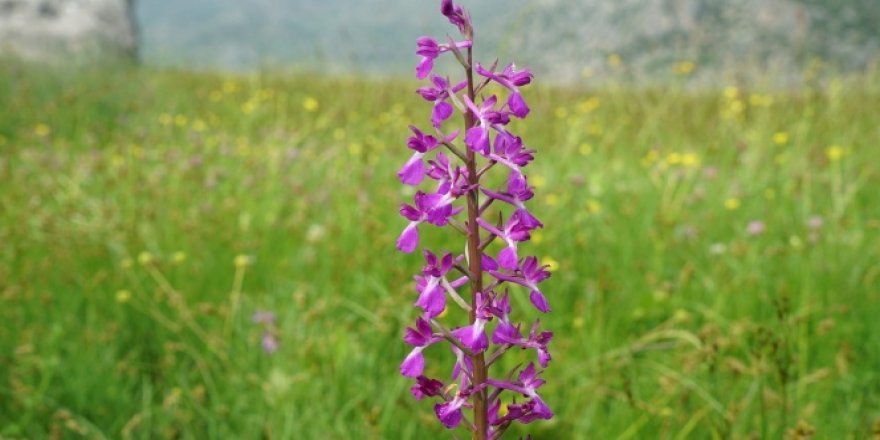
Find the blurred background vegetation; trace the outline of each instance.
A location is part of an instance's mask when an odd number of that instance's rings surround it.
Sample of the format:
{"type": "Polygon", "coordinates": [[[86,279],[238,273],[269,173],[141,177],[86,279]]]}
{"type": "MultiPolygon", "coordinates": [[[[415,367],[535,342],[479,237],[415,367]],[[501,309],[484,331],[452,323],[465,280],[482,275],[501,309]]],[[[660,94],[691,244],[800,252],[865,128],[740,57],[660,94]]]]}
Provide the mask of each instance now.
{"type": "MultiPolygon", "coordinates": [[[[597,81],[626,78],[635,83],[665,83],[677,77],[671,66],[679,62],[691,62],[689,83],[710,87],[722,79],[770,82],[777,87],[799,85],[803,72],[821,62],[834,73],[860,71],[876,62],[880,48],[880,3],[872,0],[745,0],[734,2],[722,0],[483,0],[464,2],[480,26],[477,31],[478,55],[491,58],[498,56],[532,67],[543,81],[570,82],[592,78],[597,81]]],[[[158,0],[138,2],[137,16],[142,23],[143,58],[164,65],[245,70],[260,66],[290,66],[337,73],[364,72],[380,75],[399,75],[412,69],[413,42],[419,35],[444,35],[450,32],[446,22],[436,19],[436,1],[397,2],[389,0],[332,0],[316,2],[289,0],[262,0],[245,3],[229,0],[196,0],[185,2],[158,0]]]]}
{"type": "MultiPolygon", "coordinates": [[[[395,172],[408,156],[407,124],[428,125],[429,110],[410,79],[414,36],[448,32],[431,1],[392,10],[370,1],[349,12],[394,36],[375,41],[354,35],[354,52],[371,60],[392,44],[403,54],[355,71],[305,63],[288,70],[206,63],[191,53],[215,50],[181,37],[177,59],[158,43],[157,26],[145,14],[160,3],[141,3],[143,65],[46,66],[3,58],[0,67],[0,321],[0,438],[227,438],[438,439],[451,437],[435,420],[429,403],[414,401],[397,369],[406,352],[402,332],[415,316],[413,276],[422,264],[418,257],[396,253],[393,243],[404,224],[396,208],[413,194],[397,182],[395,172]]],[[[528,171],[536,190],[534,212],[547,226],[521,247],[554,268],[545,290],[555,312],[540,318],[555,333],[544,395],[558,417],[511,432],[540,439],[584,438],[865,439],[880,435],[880,265],[879,73],[870,61],[845,68],[830,55],[788,71],[784,85],[773,73],[748,63],[750,78],[720,65],[717,76],[701,76],[703,62],[694,55],[658,64],[663,81],[639,81],[637,56],[611,50],[582,57],[569,55],[573,75],[551,76],[525,92],[533,115],[513,127],[539,155],[528,171]]],[[[545,74],[553,70],[531,51],[524,29],[542,22],[513,3],[495,19],[488,17],[496,4],[472,2],[479,32],[485,19],[488,44],[508,59],[523,44],[545,74]]],[[[426,231],[426,246],[457,251],[460,245],[444,231],[426,231]]],[[[851,2],[859,18],[832,7],[849,24],[871,19],[872,2],[851,2]]],[[[430,374],[445,377],[445,351],[429,350],[430,374]]],[[[212,18],[210,4],[187,3],[192,18],[212,18]]],[[[829,25],[829,32],[864,43],[878,37],[865,26],[861,40],[829,25]]],[[[524,295],[515,295],[521,320],[533,320],[524,295]]],[[[315,30],[345,36],[329,17],[315,30]]],[[[277,40],[302,48],[314,34],[277,40]]],[[[542,12],[566,4],[562,0],[529,4],[542,12]]],[[[290,6],[315,12],[333,3],[290,6]]],[[[238,7],[215,2],[217,14],[238,7]]],[[[235,38],[258,38],[241,27],[235,38]]],[[[202,25],[178,26],[182,35],[202,25]]],[[[234,53],[237,44],[214,41],[234,53]]],[[[559,47],[579,41],[566,35],[559,47]]],[[[642,17],[636,10],[620,19],[642,17]]]]}

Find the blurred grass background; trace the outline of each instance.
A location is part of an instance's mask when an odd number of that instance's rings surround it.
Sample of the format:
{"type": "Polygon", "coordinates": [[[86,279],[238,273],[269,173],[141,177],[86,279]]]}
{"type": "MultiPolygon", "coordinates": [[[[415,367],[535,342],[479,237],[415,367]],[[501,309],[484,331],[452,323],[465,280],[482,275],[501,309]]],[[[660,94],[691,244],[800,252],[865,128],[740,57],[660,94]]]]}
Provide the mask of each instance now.
{"type": "MultiPolygon", "coordinates": [[[[427,125],[430,108],[413,93],[416,83],[264,73],[241,76],[130,68],[49,70],[6,61],[0,63],[0,329],[0,438],[450,438],[435,420],[429,402],[414,402],[396,369],[408,350],[400,338],[415,315],[413,274],[422,266],[421,258],[397,253],[393,244],[404,223],[396,207],[411,196],[394,175],[407,156],[408,123],[427,125]],[[250,320],[259,309],[276,312],[279,350],[271,355],[259,348],[263,327],[250,320]]],[[[515,128],[539,155],[528,171],[537,193],[533,209],[547,226],[523,247],[554,267],[545,289],[555,312],[540,318],[555,333],[544,395],[559,417],[510,434],[532,432],[535,439],[590,438],[808,438],[863,439],[880,435],[880,142],[880,79],[876,72],[789,91],[747,89],[734,83],[711,90],[606,86],[530,89],[526,95],[534,113],[515,128]]],[[[456,238],[428,232],[426,242],[434,249],[457,249],[456,238]]],[[[428,353],[440,376],[448,354],[437,348],[428,353]]]]}

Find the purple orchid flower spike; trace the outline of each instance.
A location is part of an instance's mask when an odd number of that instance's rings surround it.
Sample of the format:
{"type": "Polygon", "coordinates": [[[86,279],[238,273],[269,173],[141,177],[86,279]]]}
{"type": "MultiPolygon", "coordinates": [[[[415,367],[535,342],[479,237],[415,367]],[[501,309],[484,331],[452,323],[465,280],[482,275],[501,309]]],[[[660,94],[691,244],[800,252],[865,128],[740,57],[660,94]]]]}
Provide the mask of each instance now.
{"type": "Polygon", "coordinates": [[[493,95],[487,98],[478,108],[468,96],[464,96],[463,99],[468,110],[472,113],[479,124],[468,129],[465,134],[465,143],[472,150],[485,156],[489,155],[490,139],[490,128],[503,132],[503,126],[507,125],[510,121],[509,114],[504,111],[499,111],[494,108],[497,102],[497,97],[493,95]]]}
{"type": "Polygon", "coordinates": [[[473,186],[469,182],[467,170],[460,166],[452,166],[447,157],[442,152],[437,154],[436,160],[428,161],[430,167],[426,174],[434,180],[438,181],[437,193],[450,194],[454,197],[459,197],[466,194],[473,186]]]}
{"type": "Polygon", "coordinates": [[[471,357],[465,356],[463,351],[454,345],[452,345],[451,349],[456,359],[452,372],[451,377],[452,380],[456,380],[460,378],[463,372],[468,377],[472,377],[474,364],[471,357]]]}
{"type": "Polygon", "coordinates": [[[460,5],[455,5],[452,0],[442,0],[441,5],[441,13],[449,19],[450,23],[457,26],[462,35],[471,40],[473,34],[470,16],[460,5]]]}
{"type": "Polygon", "coordinates": [[[427,318],[432,318],[442,313],[446,306],[444,290],[449,289],[453,290],[467,283],[467,277],[463,276],[450,282],[446,279],[446,275],[450,272],[455,261],[454,257],[448,253],[439,260],[431,251],[425,250],[426,265],[421,276],[416,276],[416,284],[419,297],[415,305],[423,309],[427,318]]]}
{"type": "Polygon", "coordinates": [[[546,369],[552,357],[549,352],[548,345],[552,339],[553,335],[552,331],[538,331],[538,327],[539,321],[536,321],[530,330],[529,337],[525,343],[521,345],[523,348],[527,348],[535,349],[537,353],[539,364],[546,369]]]}
{"type": "Polygon", "coordinates": [[[522,172],[522,168],[528,165],[534,158],[534,150],[529,150],[524,148],[521,138],[503,133],[499,133],[494,142],[494,152],[486,155],[488,158],[510,169],[511,172],[508,179],[508,187],[514,186],[514,191],[523,186],[527,186],[526,178],[522,172]]]}
{"type": "Polygon", "coordinates": [[[424,318],[418,318],[416,324],[415,328],[407,327],[404,341],[408,344],[414,347],[410,353],[404,360],[400,366],[400,371],[402,375],[415,378],[422,375],[425,365],[425,360],[422,351],[429,346],[443,339],[434,335],[433,331],[429,323],[424,318]]]}
{"type": "Polygon", "coordinates": [[[457,42],[450,44],[439,43],[431,37],[424,36],[417,39],[417,55],[421,56],[422,58],[416,69],[416,75],[418,79],[423,79],[427,77],[433,69],[434,61],[441,54],[450,50],[454,47],[457,49],[471,48],[472,42],[468,40],[457,42]]]}
{"type": "Polygon", "coordinates": [[[502,193],[489,190],[485,188],[481,188],[482,192],[491,198],[502,201],[516,207],[516,212],[518,212],[524,224],[532,228],[538,228],[543,227],[542,223],[528,211],[524,203],[534,197],[533,188],[529,186],[525,177],[519,178],[513,178],[512,175],[508,182],[507,192],[502,193]]]}
{"type": "Polygon", "coordinates": [[[481,218],[476,219],[479,225],[505,242],[507,246],[501,250],[498,256],[498,263],[502,269],[514,270],[518,268],[518,264],[517,243],[530,239],[530,230],[534,229],[523,223],[521,215],[514,212],[501,230],[481,218]]]}
{"type": "Polygon", "coordinates": [[[489,271],[496,279],[511,282],[525,287],[530,290],[530,299],[534,306],[540,311],[544,313],[549,313],[550,309],[545,297],[538,287],[538,284],[550,277],[551,273],[546,269],[550,266],[545,265],[539,267],[537,258],[533,256],[529,256],[524,259],[521,266],[516,275],[510,275],[494,270],[489,271]]]}
{"type": "Polygon", "coordinates": [[[478,294],[477,298],[476,317],[474,323],[457,329],[451,332],[466,348],[475,353],[479,353],[485,351],[488,347],[489,340],[485,332],[485,325],[492,317],[488,295],[484,294],[478,294]]]}
{"type": "Polygon", "coordinates": [[[408,185],[418,185],[423,180],[425,173],[423,159],[425,154],[434,149],[440,144],[436,138],[430,135],[427,135],[414,126],[410,125],[410,129],[415,134],[409,138],[407,144],[409,148],[416,151],[397,174],[401,182],[408,185]]]}
{"type": "Polygon", "coordinates": [[[456,100],[456,94],[467,86],[467,81],[463,81],[451,87],[448,79],[433,74],[431,77],[432,86],[417,89],[417,93],[426,100],[434,103],[432,114],[432,124],[435,128],[439,129],[443,122],[449,118],[454,113],[454,107],[447,100],[451,99],[456,100]]]}
{"type": "Polygon", "coordinates": [[[418,227],[421,223],[426,222],[439,226],[445,226],[451,217],[460,212],[462,208],[454,208],[452,204],[453,198],[448,194],[428,194],[418,191],[415,196],[415,206],[403,204],[400,209],[401,215],[411,221],[400,235],[397,242],[397,249],[407,253],[413,252],[418,245],[419,238],[418,227]]]}
{"type": "Polygon", "coordinates": [[[510,314],[512,310],[509,299],[509,295],[506,291],[503,295],[496,295],[493,299],[492,304],[490,308],[490,312],[502,322],[508,322],[510,314]]]}
{"type": "Polygon", "coordinates": [[[459,425],[463,417],[461,410],[462,407],[467,405],[468,399],[471,393],[471,390],[461,390],[452,399],[445,403],[435,405],[434,409],[437,417],[446,428],[454,428],[459,425]]]}
{"type": "Polygon", "coordinates": [[[457,393],[445,403],[435,405],[434,409],[436,415],[442,424],[447,428],[451,429],[456,427],[460,424],[463,417],[461,410],[464,407],[473,407],[469,402],[472,395],[482,392],[485,388],[486,384],[475,386],[463,380],[457,393]]]}
{"type": "Polygon", "coordinates": [[[496,344],[506,344],[519,347],[523,349],[535,349],[539,363],[543,368],[547,367],[551,359],[548,349],[548,345],[554,335],[548,331],[538,332],[538,320],[534,323],[530,331],[528,338],[523,338],[520,332],[519,327],[509,322],[502,321],[496,327],[493,333],[492,342],[496,344]]]}
{"type": "Polygon", "coordinates": [[[546,381],[538,378],[539,373],[532,362],[526,368],[521,371],[516,382],[511,382],[488,379],[487,383],[498,388],[509,390],[523,395],[530,400],[518,405],[508,405],[509,412],[516,414],[512,417],[523,423],[529,423],[537,419],[550,419],[554,414],[537,393],[537,389],[543,385],[546,381]]]}
{"type": "Polygon", "coordinates": [[[417,78],[431,80],[416,92],[433,106],[430,117],[435,133],[427,134],[414,127],[407,143],[413,154],[397,174],[402,184],[420,186],[428,176],[432,189],[416,191],[413,204],[401,204],[400,212],[409,222],[397,238],[397,248],[408,253],[419,247],[419,227],[425,223],[441,227],[449,225],[465,236],[464,254],[437,253],[424,249],[425,266],[415,278],[417,296],[413,305],[421,310],[414,327],[407,328],[404,339],[412,348],[399,367],[402,375],[415,379],[410,391],[417,400],[433,398],[435,415],[444,427],[451,429],[464,425],[476,440],[500,439],[512,422],[525,423],[554,416],[537,391],[544,383],[534,361],[520,371],[516,379],[493,380],[490,369],[501,356],[519,351],[512,348],[534,351],[540,368],[546,368],[552,358],[548,349],[553,333],[540,330],[536,320],[524,337],[522,324],[514,321],[510,285],[528,288],[530,301],[539,312],[551,311],[541,283],[551,275],[546,266],[540,266],[536,257],[519,258],[518,246],[529,239],[531,230],[545,226],[526,208],[535,195],[524,170],[535,157],[535,150],[525,148],[523,140],[509,129],[513,118],[526,118],[531,110],[519,90],[534,79],[529,69],[517,69],[512,63],[496,72],[496,62],[489,70],[473,60],[473,29],[470,14],[453,0],[440,0],[440,11],[460,32],[464,40],[441,43],[428,36],[417,39],[417,78]],[[452,352],[450,385],[423,375],[426,368],[425,348],[435,344],[445,344],[452,352]],[[450,51],[466,72],[460,83],[432,73],[436,58],[450,51]],[[485,176],[497,163],[506,175],[506,187],[496,188],[485,176]],[[445,129],[457,111],[463,116],[464,127],[450,131],[445,129]],[[497,237],[503,246],[494,259],[484,249],[497,237]],[[478,96],[485,85],[494,82],[500,86],[498,95],[478,96]],[[464,315],[468,319],[464,323],[446,324],[464,315]],[[469,289],[470,297],[465,299],[459,290],[469,289]],[[472,418],[465,418],[464,410],[472,410],[472,418]],[[483,77],[479,84],[474,82],[475,73],[483,77]],[[466,219],[455,218],[461,212],[466,212],[466,219]],[[510,393],[526,397],[504,398],[510,393]]]}
{"type": "Polygon", "coordinates": [[[499,73],[484,69],[478,62],[475,67],[476,72],[482,76],[492,80],[502,86],[512,91],[507,101],[508,107],[513,115],[519,118],[525,118],[528,114],[530,110],[523,98],[518,87],[524,86],[530,83],[533,77],[532,73],[527,69],[517,71],[515,65],[511,63],[505,67],[503,71],[499,73]]]}

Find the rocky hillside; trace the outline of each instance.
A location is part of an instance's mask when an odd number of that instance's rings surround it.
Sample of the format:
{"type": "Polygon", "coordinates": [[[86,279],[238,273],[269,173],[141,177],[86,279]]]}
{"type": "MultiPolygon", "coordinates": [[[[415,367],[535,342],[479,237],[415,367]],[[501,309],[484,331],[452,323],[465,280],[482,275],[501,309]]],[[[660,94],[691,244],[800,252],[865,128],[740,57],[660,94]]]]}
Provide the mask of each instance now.
{"type": "Polygon", "coordinates": [[[137,36],[132,0],[0,0],[0,53],[11,52],[24,58],[45,60],[52,59],[70,60],[70,54],[133,57],[137,54],[137,36]]]}

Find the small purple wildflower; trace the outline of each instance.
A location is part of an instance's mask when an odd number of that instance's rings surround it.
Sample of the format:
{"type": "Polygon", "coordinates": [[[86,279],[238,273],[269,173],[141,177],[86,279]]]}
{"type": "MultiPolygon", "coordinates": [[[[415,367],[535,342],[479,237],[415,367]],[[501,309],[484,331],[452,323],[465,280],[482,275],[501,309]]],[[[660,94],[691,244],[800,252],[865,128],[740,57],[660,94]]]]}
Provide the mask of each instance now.
{"type": "Polygon", "coordinates": [[[441,340],[441,339],[433,334],[433,331],[429,323],[420,317],[416,323],[416,328],[406,328],[405,342],[414,348],[406,358],[400,367],[401,374],[410,377],[417,377],[421,376],[424,369],[425,363],[424,357],[421,352],[429,346],[441,340]]]}
{"type": "Polygon", "coordinates": [[[277,351],[279,347],[279,342],[274,332],[268,331],[264,331],[264,332],[261,338],[261,345],[263,349],[266,353],[271,354],[277,351]]]}
{"type": "Polygon", "coordinates": [[[531,239],[531,231],[545,226],[526,206],[535,195],[524,170],[534,159],[536,151],[526,147],[522,139],[511,132],[512,118],[525,119],[531,111],[520,89],[532,83],[533,74],[510,63],[500,70],[472,62],[473,30],[469,13],[451,0],[441,0],[441,12],[459,31],[463,39],[442,44],[430,37],[418,38],[416,76],[420,79],[429,78],[430,84],[416,90],[420,97],[433,104],[430,118],[434,133],[429,134],[412,125],[407,145],[414,153],[396,174],[404,185],[420,186],[428,176],[431,188],[417,190],[412,204],[401,204],[400,213],[408,222],[397,239],[397,248],[407,254],[417,250],[420,240],[419,228],[426,223],[439,227],[451,225],[464,234],[466,244],[464,254],[424,252],[425,267],[415,276],[416,306],[421,312],[414,325],[406,328],[404,340],[411,348],[399,368],[402,375],[416,380],[410,391],[418,401],[430,397],[438,400],[433,408],[440,423],[450,429],[463,425],[473,432],[475,439],[499,438],[512,422],[528,423],[554,415],[537,391],[544,383],[534,362],[519,370],[516,380],[495,380],[488,371],[500,355],[519,349],[533,351],[541,368],[546,368],[552,359],[548,348],[554,334],[541,330],[536,320],[525,337],[521,325],[512,320],[511,296],[527,291],[531,304],[541,313],[551,312],[542,284],[551,274],[533,255],[520,258],[520,244],[531,239]],[[453,354],[450,385],[426,375],[434,370],[423,354],[428,347],[445,342],[453,354]],[[459,82],[432,73],[436,59],[448,51],[464,66],[466,79],[459,82]],[[502,188],[492,187],[481,177],[497,164],[506,183],[502,188]],[[440,322],[450,319],[456,304],[468,318],[465,324],[448,327],[440,322]],[[444,129],[457,111],[464,115],[464,130],[444,129]],[[525,400],[514,398],[501,415],[501,397],[505,392],[524,396],[525,400]],[[490,82],[500,86],[501,95],[481,94],[490,82]],[[467,301],[459,291],[468,289],[471,297],[467,301]],[[461,132],[464,149],[455,143],[461,132]],[[473,417],[466,419],[464,410],[472,411],[473,417]],[[474,72],[483,79],[474,83],[474,72]],[[486,247],[497,246],[497,254],[486,247]]]}
{"type": "Polygon", "coordinates": [[[451,117],[454,112],[454,106],[447,101],[449,98],[455,99],[456,94],[467,86],[467,81],[463,81],[451,87],[448,80],[442,77],[432,74],[431,79],[433,86],[428,87],[424,87],[417,89],[417,93],[426,100],[434,103],[431,120],[434,127],[438,130],[444,121],[451,117]]]}
{"type": "Polygon", "coordinates": [[[417,192],[415,196],[415,205],[402,205],[400,209],[401,215],[410,220],[410,224],[406,227],[399,237],[397,246],[399,250],[408,253],[413,252],[419,243],[418,225],[425,222],[438,226],[445,226],[451,217],[460,212],[462,208],[453,208],[452,203],[454,199],[451,194],[446,194],[417,192]]]}
{"type": "Polygon", "coordinates": [[[759,220],[754,220],[749,222],[747,226],[747,231],[748,235],[753,236],[757,236],[763,234],[766,228],[765,223],[759,220]]]}
{"type": "Polygon", "coordinates": [[[520,269],[516,270],[516,275],[510,275],[490,269],[489,273],[499,280],[504,281],[508,281],[526,287],[530,290],[530,299],[534,306],[541,312],[546,313],[550,311],[547,301],[543,294],[539,289],[538,284],[550,277],[550,272],[546,270],[549,266],[538,266],[537,258],[533,256],[529,256],[524,259],[520,269]]]}
{"type": "Polygon", "coordinates": [[[507,246],[499,252],[498,259],[498,263],[503,269],[514,270],[518,268],[518,242],[530,240],[530,231],[536,227],[531,225],[523,220],[523,215],[518,211],[514,211],[502,229],[500,229],[480,218],[476,220],[479,225],[505,242],[507,246]]]}
{"type": "Polygon", "coordinates": [[[533,76],[528,70],[523,70],[517,71],[513,64],[508,64],[501,73],[498,73],[484,69],[478,62],[475,67],[477,73],[495,82],[511,91],[507,104],[512,114],[519,118],[525,118],[528,114],[530,110],[519,91],[518,87],[526,85],[530,83],[533,76]]]}
{"type": "Polygon", "coordinates": [[[277,330],[275,325],[276,317],[272,311],[258,310],[252,316],[252,323],[263,326],[263,332],[261,336],[261,348],[268,354],[273,354],[278,350],[280,343],[277,336],[277,330]]]}
{"type": "Polygon", "coordinates": [[[255,311],[252,317],[252,323],[259,324],[272,325],[275,323],[276,317],[273,312],[269,311],[257,310],[259,311],[255,311]]]}
{"type": "Polygon", "coordinates": [[[424,36],[417,39],[417,54],[423,57],[416,69],[418,79],[423,79],[427,77],[433,69],[434,60],[442,53],[455,49],[471,48],[471,41],[467,40],[450,44],[441,44],[429,37],[424,36]]]}

